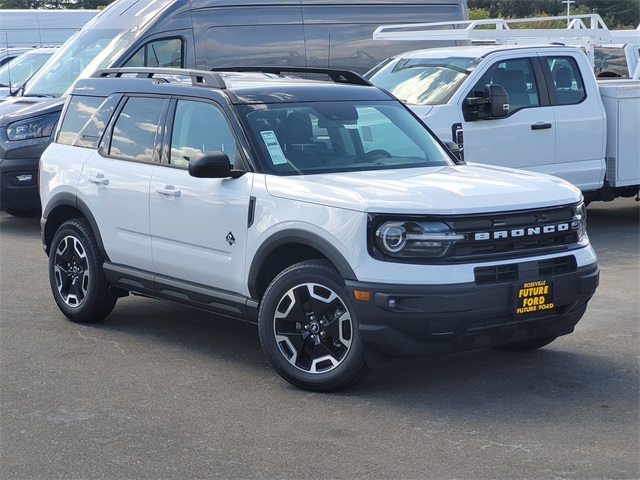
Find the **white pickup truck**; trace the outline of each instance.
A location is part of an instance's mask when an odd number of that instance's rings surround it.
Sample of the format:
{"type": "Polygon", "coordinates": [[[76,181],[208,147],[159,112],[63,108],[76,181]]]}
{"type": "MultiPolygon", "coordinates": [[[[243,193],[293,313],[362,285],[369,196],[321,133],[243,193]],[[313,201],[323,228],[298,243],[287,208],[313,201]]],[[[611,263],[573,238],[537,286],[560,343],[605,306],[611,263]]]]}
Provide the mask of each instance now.
{"type": "MultiPolygon", "coordinates": [[[[532,40],[516,42],[516,31],[503,27],[499,30],[472,30],[488,41],[492,36],[510,38],[510,42],[418,50],[387,59],[365,75],[372,83],[388,90],[402,100],[443,140],[452,140],[460,145],[466,161],[514,167],[555,175],[571,182],[582,190],[587,201],[612,200],[617,197],[638,195],[640,180],[640,79],[596,80],[588,50],[561,44],[531,44],[532,40]]],[[[451,40],[471,39],[470,30],[414,30],[395,27],[378,28],[373,38],[420,38],[434,35],[451,40]]],[[[640,42],[640,30],[633,30],[626,38],[640,42]]],[[[552,38],[538,37],[538,43],[552,38]]]]}

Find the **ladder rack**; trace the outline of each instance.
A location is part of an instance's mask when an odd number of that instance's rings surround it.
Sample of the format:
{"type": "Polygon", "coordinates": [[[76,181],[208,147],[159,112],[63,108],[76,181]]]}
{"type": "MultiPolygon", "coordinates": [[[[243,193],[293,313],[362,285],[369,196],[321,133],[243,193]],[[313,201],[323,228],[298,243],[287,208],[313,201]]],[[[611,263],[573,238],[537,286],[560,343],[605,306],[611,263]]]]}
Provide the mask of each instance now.
{"type": "Polygon", "coordinates": [[[594,45],[640,43],[640,24],[636,30],[609,30],[600,15],[596,14],[577,15],[515,19],[490,19],[379,26],[374,32],[372,37],[377,40],[418,40],[441,41],[469,41],[473,43],[507,45],[524,45],[558,43],[584,48],[592,64],[594,60],[594,45]],[[532,23],[547,22],[551,20],[560,20],[568,22],[567,28],[511,28],[510,25],[521,23],[532,23]]]}

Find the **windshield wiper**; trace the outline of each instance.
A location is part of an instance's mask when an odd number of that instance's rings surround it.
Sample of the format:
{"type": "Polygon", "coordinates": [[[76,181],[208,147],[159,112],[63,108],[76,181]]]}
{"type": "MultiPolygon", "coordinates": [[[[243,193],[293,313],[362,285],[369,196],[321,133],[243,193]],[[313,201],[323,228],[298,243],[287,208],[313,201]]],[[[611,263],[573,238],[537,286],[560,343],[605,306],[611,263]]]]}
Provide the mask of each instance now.
{"type": "Polygon", "coordinates": [[[22,95],[25,97],[29,97],[46,98],[57,98],[57,96],[53,94],[49,94],[33,93],[29,93],[31,94],[22,95]]]}

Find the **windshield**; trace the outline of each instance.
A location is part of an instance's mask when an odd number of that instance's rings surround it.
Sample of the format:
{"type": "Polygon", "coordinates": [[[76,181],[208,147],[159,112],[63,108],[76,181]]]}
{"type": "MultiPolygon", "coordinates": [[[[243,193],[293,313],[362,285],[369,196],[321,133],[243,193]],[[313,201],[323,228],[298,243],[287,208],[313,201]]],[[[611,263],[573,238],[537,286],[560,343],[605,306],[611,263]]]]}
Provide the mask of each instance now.
{"type": "Polygon", "coordinates": [[[388,90],[405,103],[420,105],[437,105],[447,103],[467,77],[481,60],[476,58],[452,58],[399,58],[390,60],[367,73],[365,77],[375,85],[388,90]]]}
{"type": "Polygon", "coordinates": [[[295,175],[333,172],[409,168],[447,165],[452,163],[447,154],[427,131],[423,124],[401,105],[396,102],[355,103],[347,102],[316,102],[312,103],[244,106],[239,108],[245,128],[250,133],[255,150],[261,153],[260,160],[264,171],[281,175],[295,175]]]}
{"type": "Polygon", "coordinates": [[[11,60],[0,68],[0,87],[5,87],[18,88],[40,68],[52,54],[53,50],[49,52],[31,52],[23,54],[11,60]]]}
{"type": "Polygon", "coordinates": [[[107,67],[131,41],[123,38],[127,32],[120,28],[104,29],[95,28],[82,30],[68,41],[62,47],[26,84],[24,90],[23,96],[44,96],[59,97],[63,95],[79,77],[89,77],[96,69],[107,67]]]}

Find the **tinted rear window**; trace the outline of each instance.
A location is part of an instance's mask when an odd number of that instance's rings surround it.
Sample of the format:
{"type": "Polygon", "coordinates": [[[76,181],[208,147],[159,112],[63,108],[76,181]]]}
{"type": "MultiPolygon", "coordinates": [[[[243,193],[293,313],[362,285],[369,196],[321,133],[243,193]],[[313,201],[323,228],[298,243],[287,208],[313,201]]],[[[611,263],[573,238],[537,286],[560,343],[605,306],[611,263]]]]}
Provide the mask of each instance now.
{"type": "MultiPolygon", "coordinates": [[[[74,145],[79,134],[85,127],[105,99],[104,97],[73,95],[70,100],[58,134],[57,142],[63,144],[74,145]]],[[[90,146],[88,145],[80,145],[83,146],[90,146]]]]}

